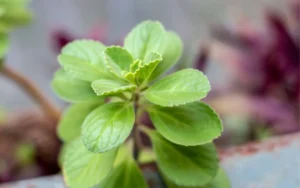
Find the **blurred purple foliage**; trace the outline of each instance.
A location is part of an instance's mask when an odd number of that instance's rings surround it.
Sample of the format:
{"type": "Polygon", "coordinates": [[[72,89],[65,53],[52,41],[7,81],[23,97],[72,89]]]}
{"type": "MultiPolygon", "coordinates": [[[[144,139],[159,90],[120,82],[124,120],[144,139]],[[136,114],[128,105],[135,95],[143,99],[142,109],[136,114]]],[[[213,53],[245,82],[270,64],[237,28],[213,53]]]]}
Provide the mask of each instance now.
{"type": "MultiPolygon", "coordinates": [[[[234,78],[233,82],[226,89],[226,95],[233,93],[239,93],[243,98],[241,105],[239,105],[240,110],[236,110],[237,113],[245,111],[250,118],[253,125],[264,126],[274,134],[283,134],[298,131],[300,130],[300,110],[299,106],[300,102],[300,80],[299,37],[300,30],[299,25],[300,17],[300,1],[292,1],[289,11],[290,15],[288,19],[276,11],[270,10],[266,11],[265,18],[265,24],[263,28],[252,27],[248,22],[239,23],[235,27],[223,26],[216,27],[212,32],[213,36],[217,41],[219,61],[225,64],[225,67],[230,71],[234,78]]],[[[195,63],[195,67],[203,71],[203,68],[198,65],[206,64],[200,61],[195,63]]],[[[227,105],[235,102],[235,98],[231,98],[227,105]]],[[[198,59],[202,59],[203,54],[201,52],[198,59]]],[[[217,95],[222,97],[222,92],[217,95]]],[[[220,102],[214,104],[217,106],[220,102]]]]}
{"type": "Polygon", "coordinates": [[[57,53],[59,53],[62,48],[68,43],[74,41],[72,40],[81,39],[87,39],[96,40],[101,42],[104,44],[108,44],[108,42],[107,27],[104,25],[100,25],[102,26],[98,26],[92,27],[92,28],[86,35],[82,36],[77,36],[75,35],[71,32],[63,28],[57,28],[52,30],[50,34],[50,42],[54,51],[57,53]]]}

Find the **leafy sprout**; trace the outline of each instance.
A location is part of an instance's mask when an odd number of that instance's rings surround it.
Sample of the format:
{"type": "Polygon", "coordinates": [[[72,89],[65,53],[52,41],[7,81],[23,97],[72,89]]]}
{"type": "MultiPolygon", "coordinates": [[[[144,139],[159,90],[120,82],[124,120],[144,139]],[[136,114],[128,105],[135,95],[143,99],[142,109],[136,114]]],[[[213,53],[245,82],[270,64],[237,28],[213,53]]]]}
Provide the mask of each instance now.
{"type": "MultiPolygon", "coordinates": [[[[124,47],[118,46],[107,47],[99,42],[88,40],[78,40],[68,44],[62,50],[58,60],[62,68],[55,74],[52,84],[54,90],[61,98],[74,104],[67,109],[59,124],[58,135],[65,143],[61,156],[61,162],[66,183],[71,187],[91,187],[96,186],[109,188],[118,187],[130,188],[135,187],[143,188],[148,186],[139,167],[139,154],[145,153],[144,148],[151,156],[146,161],[156,161],[161,173],[168,183],[177,187],[198,187],[210,184],[214,181],[219,169],[217,153],[212,141],[221,135],[222,125],[218,115],[206,104],[198,101],[206,96],[210,89],[209,81],[203,73],[194,69],[185,69],[161,78],[164,73],[176,63],[182,53],[182,43],[177,34],[166,30],[159,22],[145,21],[135,27],[127,36],[124,43],[124,47]],[[149,153],[149,149],[137,146],[141,131],[151,139],[153,151],[149,153]],[[141,123],[141,116],[145,113],[149,114],[155,129],[151,129],[141,123]]],[[[227,178],[222,172],[218,177],[227,178]]]]}

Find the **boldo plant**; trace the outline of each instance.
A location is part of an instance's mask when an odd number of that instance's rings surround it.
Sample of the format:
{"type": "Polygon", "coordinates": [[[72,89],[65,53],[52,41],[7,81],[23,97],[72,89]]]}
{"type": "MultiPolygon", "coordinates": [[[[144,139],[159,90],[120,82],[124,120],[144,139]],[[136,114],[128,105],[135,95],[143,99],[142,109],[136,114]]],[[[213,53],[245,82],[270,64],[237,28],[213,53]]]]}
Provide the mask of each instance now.
{"type": "Polygon", "coordinates": [[[182,43],[179,37],[174,33],[166,30],[159,22],[145,21],[134,28],[125,39],[124,46],[113,46],[107,47],[99,42],[88,40],[78,40],[68,44],[62,50],[58,60],[62,68],[56,72],[52,84],[54,90],[61,98],[74,104],[66,110],[59,124],[58,135],[65,143],[60,160],[65,181],[69,187],[132,188],[144,188],[148,186],[139,168],[140,164],[147,162],[156,162],[160,173],[169,187],[192,187],[215,186],[228,187],[228,182],[224,173],[219,167],[217,153],[212,141],[221,135],[222,129],[221,121],[215,111],[206,104],[198,101],[206,96],[210,89],[209,81],[203,73],[194,69],[185,69],[171,74],[163,78],[159,77],[176,63],[182,52],[182,43]],[[153,148],[152,152],[142,143],[141,134],[150,138],[153,148]],[[146,112],[149,116],[155,128],[143,124],[142,117],[146,112]]]}

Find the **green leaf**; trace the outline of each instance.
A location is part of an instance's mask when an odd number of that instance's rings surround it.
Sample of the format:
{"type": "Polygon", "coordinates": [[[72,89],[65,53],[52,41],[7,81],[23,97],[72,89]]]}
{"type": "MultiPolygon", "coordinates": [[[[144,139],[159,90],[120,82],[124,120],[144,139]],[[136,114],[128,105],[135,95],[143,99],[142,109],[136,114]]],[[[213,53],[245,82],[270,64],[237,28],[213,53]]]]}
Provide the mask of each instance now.
{"type": "Polygon", "coordinates": [[[126,71],[123,71],[124,78],[128,81],[133,84],[136,84],[135,76],[136,76],[135,74],[138,69],[142,66],[142,61],[138,59],[134,61],[130,66],[130,72],[126,71]]]}
{"type": "Polygon", "coordinates": [[[201,72],[197,70],[193,69],[185,69],[169,75],[157,82],[145,91],[144,95],[149,101],[155,104],[162,106],[175,106],[184,104],[198,100],[202,99],[206,96],[210,89],[210,85],[208,80],[206,76],[201,72]]]}
{"type": "Polygon", "coordinates": [[[220,136],[223,129],[222,124],[217,114],[207,105],[201,102],[194,102],[186,105],[182,105],[175,107],[167,107],[153,106],[148,110],[152,121],[155,127],[160,134],[170,141],[181,145],[190,146],[203,144],[211,142],[216,138],[220,136]]]}
{"type": "Polygon", "coordinates": [[[66,71],[62,70],[58,70],[55,74],[53,79],[52,82],[52,88],[57,95],[63,99],[70,102],[81,102],[93,100],[97,99],[101,99],[94,92],[91,86],[91,83],[86,81],[80,80],[69,75],[66,71]]]}
{"type": "MultiPolygon", "coordinates": [[[[0,59],[4,58],[5,54],[6,55],[8,48],[9,41],[8,39],[8,35],[4,34],[1,34],[0,32],[0,59]]],[[[1,61],[0,63],[0,68],[1,66],[1,61]]]]}
{"type": "Polygon", "coordinates": [[[88,115],[90,113],[97,107],[103,104],[105,102],[103,101],[99,102],[88,102],[75,104],[66,109],[62,117],[59,122],[57,132],[58,130],[58,134],[59,138],[65,142],[68,142],[80,136],[81,132],[81,127],[84,120],[88,115]]]}
{"type": "Polygon", "coordinates": [[[62,50],[61,54],[71,56],[78,59],[78,61],[80,60],[83,62],[87,62],[91,64],[91,65],[95,65],[98,69],[104,72],[107,70],[106,65],[104,59],[103,51],[105,50],[105,46],[101,43],[97,41],[89,40],[77,40],[75,41],[70,43],[65,46],[62,50]]]}
{"type": "Polygon", "coordinates": [[[124,43],[124,47],[133,55],[134,59],[139,59],[143,60],[152,52],[160,52],[163,45],[165,33],[164,27],[158,22],[152,21],[144,21],[138,25],[129,33],[125,39],[124,43]]]}
{"type": "Polygon", "coordinates": [[[92,87],[97,95],[101,96],[105,95],[109,95],[116,94],[126,91],[131,91],[135,89],[136,87],[136,86],[123,81],[111,80],[104,79],[100,79],[93,82],[92,83],[92,87]]]}
{"type": "Polygon", "coordinates": [[[162,57],[159,53],[155,52],[153,52],[149,53],[149,54],[145,59],[143,63],[143,65],[146,65],[154,62],[155,61],[162,61],[162,57]]]}
{"type": "Polygon", "coordinates": [[[231,188],[230,180],[229,179],[225,171],[221,168],[220,167],[216,176],[213,180],[214,181],[212,181],[206,185],[200,188],[231,188]]]}
{"type": "Polygon", "coordinates": [[[117,167],[118,166],[123,162],[129,157],[133,155],[133,148],[134,144],[132,139],[131,138],[127,140],[126,143],[122,144],[118,149],[118,150],[114,163],[114,167],[117,167]]]}
{"type": "Polygon", "coordinates": [[[83,141],[87,148],[95,153],[99,153],[107,151],[117,147],[125,141],[130,134],[133,127],[134,122],[135,118],[133,105],[132,103],[119,102],[113,103],[105,104],[101,106],[88,115],[84,122],[82,127],[82,131],[83,141]]]}
{"type": "Polygon", "coordinates": [[[9,32],[12,28],[12,26],[7,24],[8,23],[1,22],[0,20],[0,34],[5,34],[9,32]]]}
{"type": "Polygon", "coordinates": [[[104,181],[100,183],[99,188],[147,188],[148,186],[144,178],[142,173],[133,158],[129,157],[128,157],[126,158],[125,158],[121,164],[120,164],[115,168],[113,170],[109,177],[107,177],[104,181]]]}
{"type": "Polygon", "coordinates": [[[155,53],[150,53],[148,57],[146,59],[144,64],[136,71],[135,76],[136,83],[139,85],[143,85],[143,84],[147,83],[152,73],[155,69],[158,64],[162,61],[162,56],[157,53],[153,52],[155,53]]]}
{"type": "Polygon", "coordinates": [[[160,63],[162,59],[160,55],[154,52],[155,53],[150,53],[143,64],[134,71],[136,72],[131,72],[126,75],[125,74],[125,78],[129,80],[130,82],[135,83],[138,85],[145,85],[149,79],[151,75],[151,74],[157,65],[158,64],[160,63]]]}
{"type": "Polygon", "coordinates": [[[90,187],[94,186],[104,179],[111,172],[116,154],[116,150],[112,150],[104,153],[98,154],[93,153],[88,150],[83,144],[80,138],[78,138],[66,144],[63,152],[62,161],[64,179],[68,186],[74,188],[90,187]]]}
{"type": "Polygon", "coordinates": [[[180,57],[182,53],[182,49],[183,47],[182,42],[180,38],[176,33],[172,32],[166,32],[165,37],[163,50],[161,52],[163,61],[159,64],[153,72],[150,79],[149,78],[150,81],[155,79],[165,72],[170,68],[177,62],[180,57]]]}
{"type": "Polygon", "coordinates": [[[142,64],[142,60],[138,59],[134,61],[130,66],[130,72],[135,73],[133,72],[137,72],[136,71],[142,64]]]}
{"type": "Polygon", "coordinates": [[[206,184],[213,180],[217,173],[218,169],[218,162],[216,149],[212,143],[198,146],[191,146],[187,147],[171,143],[156,132],[153,131],[150,135],[153,146],[153,148],[157,158],[157,162],[158,166],[161,171],[167,178],[173,182],[178,185],[185,186],[201,186],[206,184]]]}
{"type": "Polygon", "coordinates": [[[67,55],[61,54],[63,55],[59,55],[58,60],[60,64],[64,69],[64,70],[68,72],[73,76],[79,79],[86,81],[92,81],[97,80],[103,78],[109,78],[112,76],[105,71],[107,70],[100,70],[102,69],[98,68],[98,65],[91,64],[91,63],[87,61],[73,56],[67,55]]]}
{"type": "Polygon", "coordinates": [[[169,180],[166,178],[165,177],[165,182],[168,186],[166,187],[171,188],[229,188],[231,187],[230,182],[225,172],[222,168],[219,168],[218,172],[216,176],[212,181],[205,185],[201,186],[196,186],[190,187],[180,186],[173,183],[169,180]]]}
{"type": "Polygon", "coordinates": [[[28,11],[24,9],[14,8],[12,9],[8,9],[3,16],[0,15],[0,22],[1,22],[8,25],[6,26],[9,26],[8,29],[12,29],[11,28],[16,26],[28,24],[32,19],[32,14],[28,11]]]}
{"type": "Polygon", "coordinates": [[[133,62],[133,58],[129,52],[125,49],[119,46],[113,46],[106,48],[106,50],[104,51],[105,55],[105,59],[108,67],[111,72],[117,75],[122,75],[122,71],[127,70],[125,71],[130,71],[130,66],[133,62]]]}
{"type": "Polygon", "coordinates": [[[23,8],[27,6],[27,4],[28,4],[32,1],[30,0],[0,0],[0,4],[3,5],[4,5],[9,8],[23,8]]]}
{"type": "Polygon", "coordinates": [[[0,33],[6,33],[8,32],[15,27],[21,25],[27,24],[32,19],[32,15],[26,8],[28,1],[22,0],[1,0],[0,3],[0,33]]]}

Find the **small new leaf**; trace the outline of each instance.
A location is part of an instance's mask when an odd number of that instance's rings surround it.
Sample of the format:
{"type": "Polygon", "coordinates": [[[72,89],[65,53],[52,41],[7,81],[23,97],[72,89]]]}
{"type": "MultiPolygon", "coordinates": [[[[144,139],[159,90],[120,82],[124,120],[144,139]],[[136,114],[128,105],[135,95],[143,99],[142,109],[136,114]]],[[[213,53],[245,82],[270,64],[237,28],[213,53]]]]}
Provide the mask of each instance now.
{"type": "Polygon", "coordinates": [[[122,71],[130,71],[130,66],[133,62],[133,58],[129,52],[125,49],[119,46],[113,46],[106,48],[105,52],[104,50],[105,58],[106,62],[109,70],[116,75],[120,76],[122,75],[122,71]]]}
{"type": "Polygon", "coordinates": [[[136,82],[138,85],[142,85],[145,83],[147,83],[150,77],[157,66],[162,60],[162,58],[160,54],[153,52],[154,53],[150,53],[145,60],[145,61],[141,67],[137,70],[136,70],[135,74],[135,78],[136,82]]]}
{"type": "Polygon", "coordinates": [[[186,186],[201,186],[206,184],[213,180],[217,173],[218,169],[218,164],[217,153],[215,148],[213,144],[208,144],[197,146],[191,146],[187,147],[171,143],[156,132],[153,131],[150,135],[153,146],[153,148],[157,158],[157,163],[159,168],[164,175],[170,180],[177,185],[186,186]]]}
{"type": "Polygon", "coordinates": [[[135,71],[139,69],[139,68],[142,64],[142,60],[137,59],[137,60],[134,61],[130,66],[130,72],[134,73],[137,72],[135,71]]]}
{"type": "Polygon", "coordinates": [[[70,102],[83,102],[97,99],[101,99],[96,95],[91,86],[90,82],[85,81],[75,78],[70,75],[65,71],[61,69],[56,72],[52,81],[52,88],[57,95],[63,99],[70,102]]]}
{"type": "Polygon", "coordinates": [[[136,88],[136,86],[125,82],[123,81],[113,80],[101,79],[93,82],[92,83],[92,87],[97,95],[101,96],[105,95],[109,95],[116,94],[126,91],[131,91],[136,88]]]}
{"type": "Polygon", "coordinates": [[[146,59],[144,63],[138,63],[141,65],[134,70],[134,72],[127,73],[125,76],[125,80],[126,79],[132,83],[134,83],[138,85],[145,85],[148,81],[152,73],[158,64],[162,61],[162,57],[157,53],[153,52],[154,53],[150,53],[148,57],[146,59]]]}
{"type": "Polygon", "coordinates": [[[87,148],[91,151],[96,153],[100,153],[105,152],[117,147],[124,142],[131,132],[134,122],[135,118],[133,105],[130,103],[122,102],[113,103],[105,104],[96,109],[86,117],[82,127],[82,133],[83,141],[87,148]]]}
{"type": "Polygon", "coordinates": [[[65,142],[68,142],[80,136],[81,132],[81,128],[82,124],[89,113],[90,113],[97,107],[103,104],[105,102],[103,101],[101,102],[91,102],[81,103],[75,104],[66,109],[62,117],[59,122],[57,131],[59,138],[65,142]]]}
{"type": "Polygon", "coordinates": [[[220,136],[223,129],[222,124],[217,114],[207,105],[201,102],[194,102],[186,105],[182,105],[175,107],[167,107],[153,106],[148,110],[152,121],[154,125],[158,132],[171,142],[182,145],[189,146],[204,144],[211,142],[216,138],[220,136]]]}
{"type": "Polygon", "coordinates": [[[111,172],[116,154],[116,150],[112,150],[104,153],[98,154],[89,151],[83,144],[80,138],[78,138],[70,142],[65,145],[62,155],[62,164],[64,177],[65,181],[69,187],[75,188],[90,187],[94,186],[101,182],[111,172]]]}
{"type": "Polygon", "coordinates": [[[193,69],[185,69],[172,74],[171,74],[157,82],[145,91],[144,96],[151,102],[158,105],[163,106],[175,106],[184,104],[198,100],[202,99],[206,96],[210,89],[210,85],[208,80],[206,76],[201,72],[197,70],[193,69]]]}

